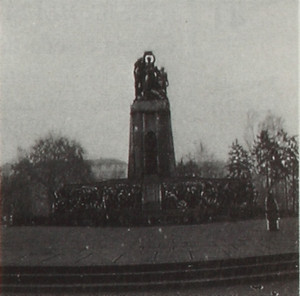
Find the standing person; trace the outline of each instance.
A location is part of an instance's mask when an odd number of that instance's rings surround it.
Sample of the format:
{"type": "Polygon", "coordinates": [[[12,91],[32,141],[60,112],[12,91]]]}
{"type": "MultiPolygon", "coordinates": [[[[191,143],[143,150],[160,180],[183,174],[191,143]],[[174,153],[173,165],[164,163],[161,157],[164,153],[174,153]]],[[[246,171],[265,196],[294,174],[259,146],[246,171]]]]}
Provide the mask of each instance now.
{"type": "Polygon", "coordinates": [[[279,210],[278,205],[274,196],[272,189],[269,189],[267,194],[265,206],[266,214],[267,226],[267,230],[272,231],[278,231],[279,229],[279,210]]]}

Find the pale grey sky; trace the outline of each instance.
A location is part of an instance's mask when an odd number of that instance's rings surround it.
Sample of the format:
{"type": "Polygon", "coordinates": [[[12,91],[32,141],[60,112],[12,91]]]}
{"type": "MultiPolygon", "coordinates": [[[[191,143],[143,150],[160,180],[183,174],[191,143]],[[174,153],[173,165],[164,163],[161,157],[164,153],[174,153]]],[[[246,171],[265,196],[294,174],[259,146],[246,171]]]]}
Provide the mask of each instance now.
{"type": "Polygon", "coordinates": [[[86,150],[89,158],[114,157],[127,161],[129,133],[129,110],[134,97],[133,65],[145,50],[152,50],[156,56],[157,66],[165,66],[170,84],[168,91],[171,107],[175,150],[177,161],[184,154],[193,150],[195,142],[202,140],[218,158],[225,159],[232,141],[238,137],[242,143],[246,120],[246,113],[250,110],[256,110],[261,117],[269,110],[285,120],[285,127],[290,134],[298,134],[298,18],[298,0],[172,0],[167,1],[149,0],[50,0],[1,0],[1,157],[1,163],[16,159],[17,147],[28,148],[35,140],[53,130],[78,140],[86,150]]]}

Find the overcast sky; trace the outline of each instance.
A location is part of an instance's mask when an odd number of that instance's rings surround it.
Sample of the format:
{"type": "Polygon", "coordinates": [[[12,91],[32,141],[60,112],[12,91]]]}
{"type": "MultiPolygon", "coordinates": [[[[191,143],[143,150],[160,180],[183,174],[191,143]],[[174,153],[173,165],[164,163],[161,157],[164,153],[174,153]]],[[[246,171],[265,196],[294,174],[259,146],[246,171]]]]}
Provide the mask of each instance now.
{"type": "Polygon", "coordinates": [[[86,150],[88,158],[112,157],[127,161],[128,155],[130,105],[134,98],[133,64],[147,50],[152,50],[156,56],[157,67],[164,66],[168,74],[170,85],[168,89],[171,111],[176,159],[193,150],[195,143],[202,140],[219,159],[226,159],[229,147],[235,138],[243,139],[247,111],[255,111],[260,117],[269,110],[284,119],[286,130],[291,134],[298,134],[298,82],[297,78],[298,24],[297,15],[298,9],[296,0],[193,0],[162,1],[150,0],[91,1],[83,0],[1,0],[1,163],[16,159],[18,146],[27,149],[38,138],[54,131],[78,140],[86,150]]]}

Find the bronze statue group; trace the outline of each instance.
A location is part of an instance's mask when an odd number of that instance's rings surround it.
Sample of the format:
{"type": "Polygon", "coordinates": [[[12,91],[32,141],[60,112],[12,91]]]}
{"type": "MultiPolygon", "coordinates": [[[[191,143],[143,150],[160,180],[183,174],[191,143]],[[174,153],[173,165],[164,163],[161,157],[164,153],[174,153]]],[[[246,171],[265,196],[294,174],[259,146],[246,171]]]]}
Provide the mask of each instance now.
{"type": "Polygon", "coordinates": [[[136,99],[155,99],[153,98],[165,99],[167,98],[166,94],[167,94],[168,81],[167,74],[164,70],[164,66],[159,70],[155,65],[155,57],[151,51],[146,51],[142,57],[138,59],[134,66],[135,90],[136,99]]]}

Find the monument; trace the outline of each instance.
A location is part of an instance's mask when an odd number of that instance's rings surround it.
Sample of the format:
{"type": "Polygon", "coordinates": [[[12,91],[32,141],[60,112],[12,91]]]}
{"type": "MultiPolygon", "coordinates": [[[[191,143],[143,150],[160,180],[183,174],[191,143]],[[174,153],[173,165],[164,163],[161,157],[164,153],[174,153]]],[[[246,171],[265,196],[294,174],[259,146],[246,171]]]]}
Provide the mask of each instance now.
{"type": "Polygon", "coordinates": [[[155,57],[151,51],[147,51],[134,65],[135,90],[135,99],[131,106],[130,119],[130,140],[129,149],[128,178],[142,182],[143,186],[143,204],[151,202],[161,201],[158,179],[172,177],[175,171],[175,160],[171,121],[170,106],[167,94],[168,78],[164,68],[158,69],[155,65],[155,57]]]}
{"type": "Polygon", "coordinates": [[[68,223],[80,224],[84,221],[96,225],[138,225],[197,223],[208,221],[221,216],[238,216],[241,212],[241,207],[245,202],[251,204],[253,190],[246,183],[236,179],[207,179],[195,177],[183,177],[175,176],[175,160],[171,121],[170,104],[167,94],[168,78],[164,68],[158,69],[155,65],[155,57],[151,51],[146,51],[142,57],[137,60],[134,66],[135,90],[135,97],[130,110],[130,134],[128,172],[128,179],[114,179],[88,184],[66,184],[55,193],[54,218],[55,223],[64,225],[68,223]]]}

